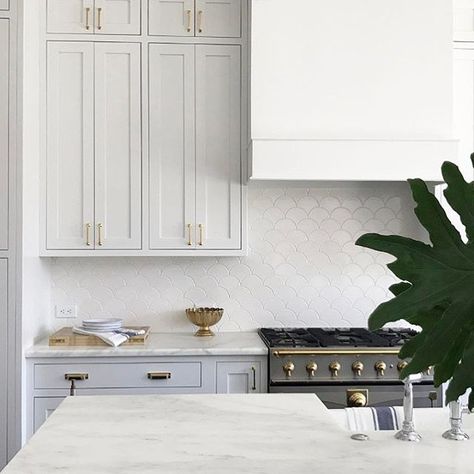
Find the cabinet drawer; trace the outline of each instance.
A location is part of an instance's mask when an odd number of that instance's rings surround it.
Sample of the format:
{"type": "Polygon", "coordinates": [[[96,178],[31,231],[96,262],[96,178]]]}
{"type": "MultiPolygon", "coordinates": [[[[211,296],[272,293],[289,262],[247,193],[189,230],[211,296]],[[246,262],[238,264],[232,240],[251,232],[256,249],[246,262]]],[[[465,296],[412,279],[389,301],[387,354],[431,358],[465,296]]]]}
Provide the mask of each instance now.
{"type": "Polygon", "coordinates": [[[162,388],[171,387],[201,387],[201,362],[161,362],[159,363],[129,363],[97,364],[39,364],[35,366],[34,375],[34,384],[36,389],[69,389],[72,383],[65,378],[66,374],[87,374],[87,379],[75,381],[76,389],[95,388],[149,388],[158,387],[162,388]]]}

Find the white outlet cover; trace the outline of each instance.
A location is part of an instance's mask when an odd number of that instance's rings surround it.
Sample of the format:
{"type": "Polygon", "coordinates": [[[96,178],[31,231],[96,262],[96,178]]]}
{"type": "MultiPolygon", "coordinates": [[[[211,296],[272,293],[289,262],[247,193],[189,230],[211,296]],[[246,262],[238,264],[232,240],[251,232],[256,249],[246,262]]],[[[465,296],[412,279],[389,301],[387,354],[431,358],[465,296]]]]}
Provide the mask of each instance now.
{"type": "Polygon", "coordinates": [[[77,316],[77,306],[75,305],[56,305],[55,308],[55,317],[59,319],[75,319],[77,316]]]}

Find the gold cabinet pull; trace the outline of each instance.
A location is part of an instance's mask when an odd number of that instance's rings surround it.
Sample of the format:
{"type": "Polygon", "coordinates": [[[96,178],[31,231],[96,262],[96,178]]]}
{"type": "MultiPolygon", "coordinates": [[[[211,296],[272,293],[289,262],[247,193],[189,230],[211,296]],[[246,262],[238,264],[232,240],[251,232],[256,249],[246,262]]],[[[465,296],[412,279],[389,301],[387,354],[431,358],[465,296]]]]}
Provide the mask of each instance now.
{"type": "Polygon", "coordinates": [[[102,8],[100,7],[98,8],[97,9],[97,29],[100,30],[102,29],[101,20],[102,22],[102,8]]]}
{"type": "Polygon", "coordinates": [[[86,244],[87,246],[91,246],[90,233],[90,232],[92,225],[90,223],[86,223],[85,225],[86,237],[86,244]]]}
{"type": "Polygon", "coordinates": [[[98,225],[97,223],[98,233],[98,242],[97,242],[99,246],[103,246],[103,241],[102,234],[103,224],[99,223],[98,225]]]}
{"type": "Polygon", "coordinates": [[[252,377],[252,391],[255,391],[257,387],[256,386],[256,371],[255,367],[251,367],[252,377]]]}
{"type": "Polygon", "coordinates": [[[192,246],[192,224],[187,224],[188,232],[188,246],[192,246]]]}
{"type": "Polygon", "coordinates": [[[188,26],[187,27],[187,32],[191,32],[192,30],[192,10],[188,9],[186,13],[187,13],[188,26]]]}
{"type": "Polygon", "coordinates": [[[203,32],[203,26],[202,28],[203,18],[203,12],[204,11],[200,10],[198,12],[198,32],[201,33],[203,32]]]}
{"type": "Polygon", "coordinates": [[[199,242],[199,246],[203,246],[204,242],[204,226],[203,224],[199,224],[199,231],[200,237],[199,242]]]}
{"type": "Polygon", "coordinates": [[[151,380],[166,380],[171,378],[171,372],[148,372],[147,374],[147,378],[151,380]]]}
{"type": "Polygon", "coordinates": [[[65,376],[65,380],[70,381],[71,383],[69,392],[71,396],[75,396],[76,392],[76,381],[81,381],[88,380],[89,376],[87,373],[66,373],[65,376]]]}
{"type": "Polygon", "coordinates": [[[90,29],[89,21],[90,7],[86,7],[85,10],[85,29],[88,30],[90,29]]]}

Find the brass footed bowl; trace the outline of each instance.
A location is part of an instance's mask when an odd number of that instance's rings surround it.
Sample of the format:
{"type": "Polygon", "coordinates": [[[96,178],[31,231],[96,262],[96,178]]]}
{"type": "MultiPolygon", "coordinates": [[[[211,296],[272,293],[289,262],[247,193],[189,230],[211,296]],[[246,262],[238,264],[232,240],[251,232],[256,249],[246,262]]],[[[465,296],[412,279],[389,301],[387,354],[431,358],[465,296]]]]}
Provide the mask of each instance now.
{"type": "Polygon", "coordinates": [[[189,320],[195,325],[199,327],[199,329],[194,335],[198,337],[203,337],[214,336],[214,332],[209,328],[217,323],[221,320],[224,310],[220,308],[186,308],[186,314],[189,320]]]}

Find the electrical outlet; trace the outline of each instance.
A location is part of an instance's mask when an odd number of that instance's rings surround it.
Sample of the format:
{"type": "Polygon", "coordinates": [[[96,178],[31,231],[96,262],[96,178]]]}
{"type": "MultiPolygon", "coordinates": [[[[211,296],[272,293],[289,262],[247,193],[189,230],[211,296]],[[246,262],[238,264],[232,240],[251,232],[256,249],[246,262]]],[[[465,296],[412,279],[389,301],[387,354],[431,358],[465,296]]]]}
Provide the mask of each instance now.
{"type": "Polygon", "coordinates": [[[56,305],[55,308],[55,314],[56,318],[63,319],[73,319],[77,317],[77,306],[75,305],[56,305]]]}

